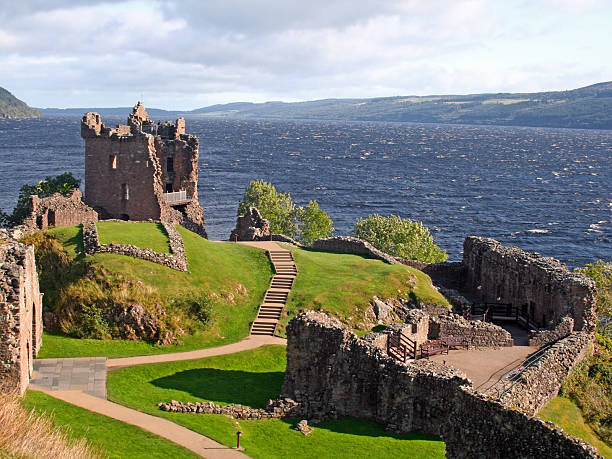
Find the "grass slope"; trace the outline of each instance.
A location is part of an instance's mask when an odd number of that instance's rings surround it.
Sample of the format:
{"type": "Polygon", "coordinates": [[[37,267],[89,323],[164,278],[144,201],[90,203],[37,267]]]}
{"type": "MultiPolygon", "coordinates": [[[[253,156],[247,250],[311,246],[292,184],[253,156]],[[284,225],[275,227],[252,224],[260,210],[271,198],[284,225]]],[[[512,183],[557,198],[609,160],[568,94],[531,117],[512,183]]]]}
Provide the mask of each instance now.
{"type": "MultiPolygon", "coordinates": [[[[250,323],[253,319],[268,287],[272,272],[270,262],[263,251],[240,244],[224,244],[209,241],[183,228],[178,227],[184,242],[190,273],[182,273],[151,262],[119,255],[101,253],[87,258],[91,262],[102,266],[111,272],[124,273],[153,288],[160,297],[165,298],[195,294],[204,291],[214,293],[217,297],[212,323],[204,330],[192,336],[182,336],[184,345],[158,346],[142,342],[114,340],[103,341],[75,339],[60,335],[46,334],[40,358],[76,356],[121,356],[154,354],[168,352],[177,352],[220,345],[238,341],[248,335],[250,323]],[[245,287],[249,295],[239,295],[240,286],[245,287]]],[[[81,231],[79,227],[65,227],[50,231],[77,261],[82,259],[81,231]]],[[[132,223],[118,223],[128,226],[132,223]]]]}
{"type": "Polygon", "coordinates": [[[129,244],[137,247],[150,249],[160,253],[170,253],[170,248],[167,235],[163,227],[160,223],[146,222],[127,222],[106,221],[97,223],[99,239],[101,244],[129,244]]]}
{"type": "Polygon", "coordinates": [[[278,346],[267,346],[255,350],[203,359],[122,368],[109,373],[108,392],[111,400],[153,415],[163,417],[216,440],[228,446],[235,445],[236,431],[243,431],[241,445],[246,447],[246,454],[255,458],[300,458],[323,457],[353,458],[372,457],[444,458],[445,444],[435,437],[415,433],[399,435],[386,432],[381,425],[372,422],[347,418],[319,423],[311,435],[305,436],[294,429],[298,419],[251,421],[236,421],[221,415],[205,415],[163,412],[155,406],[161,401],[211,401],[221,404],[239,403],[253,407],[264,407],[269,398],[276,398],[280,393],[284,375],[285,361],[285,348],[278,346]]]}
{"type": "Polygon", "coordinates": [[[75,406],[47,395],[41,392],[29,390],[22,400],[22,405],[29,410],[33,409],[37,412],[52,417],[55,426],[70,426],[69,435],[73,438],[86,438],[88,442],[95,449],[102,450],[103,455],[113,458],[140,458],[144,459],[153,457],[162,458],[195,458],[200,456],[170,441],[132,425],[75,406]]]}
{"type": "Polygon", "coordinates": [[[612,459],[612,448],[601,440],[593,431],[590,426],[586,423],[579,408],[569,399],[564,397],[556,397],[537,415],[544,420],[553,422],[569,434],[578,437],[596,447],[603,456],[608,459],[612,459]]]}
{"type": "Polygon", "coordinates": [[[284,246],[292,251],[298,268],[298,274],[278,329],[283,333],[289,319],[304,310],[313,309],[328,312],[360,332],[366,331],[361,321],[368,306],[374,296],[384,299],[401,297],[450,306],[446,299],[433,287],[428,276],[418,270],[402,265],[391,265],[379,260],[370,259],[357,255],[309,251],[288,246],[284,246]]]}

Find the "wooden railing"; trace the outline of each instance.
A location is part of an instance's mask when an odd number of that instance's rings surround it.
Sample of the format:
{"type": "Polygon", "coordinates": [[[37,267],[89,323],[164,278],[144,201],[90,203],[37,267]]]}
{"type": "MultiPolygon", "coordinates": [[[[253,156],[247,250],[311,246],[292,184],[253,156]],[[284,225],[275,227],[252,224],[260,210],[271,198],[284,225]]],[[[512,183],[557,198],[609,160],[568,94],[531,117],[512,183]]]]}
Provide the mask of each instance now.
{"type": "Polygon", "coordinates": [[[398,334],[389,336],[387,343],[387,354],[404,363],[405,363],[410,359],[416,359],[417,355],[417,346],[416,342],[400,333],[398,334]]]}

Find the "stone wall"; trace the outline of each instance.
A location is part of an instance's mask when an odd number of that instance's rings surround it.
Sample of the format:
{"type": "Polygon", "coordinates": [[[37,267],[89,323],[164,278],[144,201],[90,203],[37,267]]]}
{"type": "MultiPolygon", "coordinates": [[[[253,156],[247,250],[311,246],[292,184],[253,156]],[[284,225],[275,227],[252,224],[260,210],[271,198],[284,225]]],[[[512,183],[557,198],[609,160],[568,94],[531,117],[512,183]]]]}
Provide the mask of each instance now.
{"type": "Polygon", "coordinates": [[[0,391],[16,391],[22,395],[28,385],[33,366],[33,360],[36,356],[42,343],[42,296],[39,289],[33,246],[27,246],[10,239],[6,231],[0,231],[0,391]]]}
{"type": "Polygon", "coordinates": [[[29,202],[30,212],[23,222],[23,235],[39,230],[44,230],[50,227],[59,227],[77,225],[86,222],[95,222],[99,219],[97,212],[82,202],[82,194],[79,189],[74,189],[69,196],[64,196],[59,193],[56,193],[49,197],[41,198],[35,195],[30,196],[29,202]]]}
{"type": "Polygon", "coordinates": [[[430,340],[439,339],[446,336],[465,336],[468,340],[470,346],[479,347],[502,347],[513,346],[513,340],[510,333],[501,327],[491,323],[478,321],[469,321],[457,314],[449,313],[445,315],[431,316],[429,323],[429,331],[428,336],[430,340]]]}
{"type": "Polygon", "coordinates": [[[571,334],[574,328],[574,320],[566,315],[557,326],[551,329],[545,329],[535,332],[529,339],[529,346],[533,346],[540,347],[552,343],[568,336],[571,334]]]}
{"type": "Polygon", "coordinates": [[[172,223],[161,222],[167,233],[172,254],[162,254],[149,249],[142,248],[131,245],[117,244],[100,244],[98,236],[97,227],[95,223],[87,223],[83,224],[83,240],[84,250],[86,254],[91,255],[95,253],[110,253],[129,256],[160,264],[169,268],[184,272],[188,272],[188,266],[182,238],[172,223]]]}
{"type": "Polygon", "coordinates": [[[310,248],[314,250],[341,253],[348,253],[362,255],[370,258],[379,259],[391,264],[397,264],[398,262],[396,258],[377,249],[368,242],[357,238],[345,236],[337,236],[328,238],[315,240],[310,248]]]}
{"type": "Polygon", "coordinates": [[[263,218],[257,207],[249,207],[249,208],[245,215],[239,216],[237,217],[236,226],[230,235],[230,241],[253,241],[259,238],[270,238],[270,228],[269,221],[263,218]]]}
{"type": "Polygon", "coordinates": [[[538,254],[525,252],[515,247],[505,247],[493,239],[470,236],[464,241],[463,263],[466,269],[466,289],[477,302],[510,303],[520,308],[521,313],[540,328],[548,328],[556,326],[567,315],[574,319],[574,329],[592,331],[596,324],[595,306],[596,300],[596,288],[594,282],[587,276],[571,272],[556,259],[542,257],[538,254]]]}
{"type": "Polygon", "coordinates": [[[518,409],[529,415],[534,415],[550,402],[558,393],[563,379],[570,373],[574,366],[588,356],[592,345],[592,336],[584,332],[576,332],[558,341],[548,348],[543,350],[541,357],[522,371],[516,381],[512,383],[506,380],[501,380],[491,392],[502,388],[503,395],[498,396],[501,403],[509,408],[518,409]]]}
{"type": "Polygon", "coordinates": [[[485,399],[473,392],[469,380],[460,372],[433,361],[423,360],[401,364],[386,356],[383,351],[342,328],[340,322],[322,313],[310,311],[299,315],[290,322],[287,328],[287,366],[282,396],[299,402],[300,414],[311,419],[332,418],[347,416],[370,419],[385,424],[389,430],[400,432],[418,431],[439,436],[446,442],[447,456],[452,458],[495,457],[600,457],[591,446],[562,432],[551,424],[529,417],[517,410],[509,410],[497,402],[485,399]]]}

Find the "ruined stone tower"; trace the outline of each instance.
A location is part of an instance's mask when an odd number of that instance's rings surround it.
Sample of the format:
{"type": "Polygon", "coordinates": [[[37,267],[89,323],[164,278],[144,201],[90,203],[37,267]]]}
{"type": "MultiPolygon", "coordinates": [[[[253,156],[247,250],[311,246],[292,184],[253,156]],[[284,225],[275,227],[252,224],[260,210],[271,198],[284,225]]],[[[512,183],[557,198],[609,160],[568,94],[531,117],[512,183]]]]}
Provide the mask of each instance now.
{"type": "Polygon", "coordinates": [[[162,220],[178,223],[206,238],[203,213],[197,198],[199,140],[196,136],[185,134],[185,119],[179,118],[176,122],[156,123],[151,121],[140,100],[128,117],[128,124],[110,128],[105,127],[99,114],[91,112],[85,113],[81,125],[81,134],[85,141],[85,202],[96,210],[102,218],[116,218],[128,220],[162,220]]]}

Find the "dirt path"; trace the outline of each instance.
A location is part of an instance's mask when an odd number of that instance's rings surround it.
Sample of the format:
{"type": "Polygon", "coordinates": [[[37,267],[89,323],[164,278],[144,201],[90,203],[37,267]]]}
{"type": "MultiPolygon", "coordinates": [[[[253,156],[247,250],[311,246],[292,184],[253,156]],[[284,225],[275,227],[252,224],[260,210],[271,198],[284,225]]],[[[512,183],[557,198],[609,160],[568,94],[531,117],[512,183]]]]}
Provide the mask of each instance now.
{"type": "Polygon", "coordinates": [[[265,345],[286,345],[286,339],[270,336],[250,336],[240,341],[232,344],[211,348],[185,352],[141,356],[120,358],[107,359],[106,367],[110,370],[126,366],[176,361],[189,360],[220,355],[230,354],[247,350],[255,349],[265,345]]]}
{"type": "Polygon", "coordinates": [[[204,457],[213,459],[238,458],[248,457],[240,452],[219,443],[209,438],[165,419],[143,413],[123,406],[85,393],[81,391],[57,391],[42,389],[36,389],[53,397],[77,406],[141,428],[167,439],[188,449],[204,457]]]}

